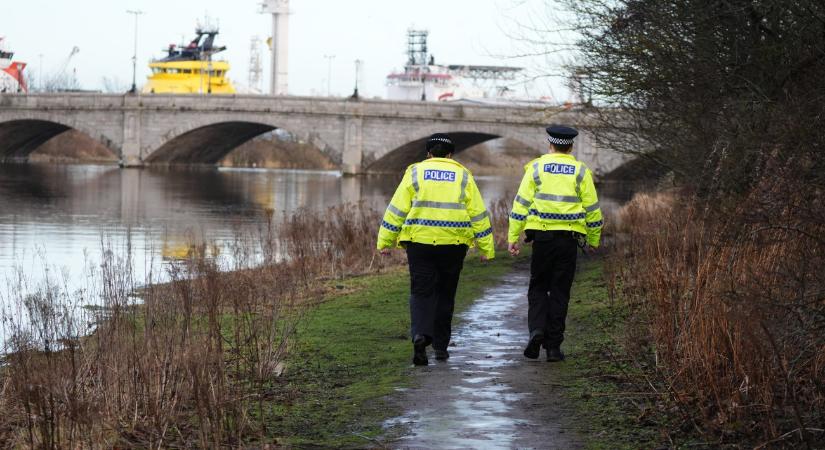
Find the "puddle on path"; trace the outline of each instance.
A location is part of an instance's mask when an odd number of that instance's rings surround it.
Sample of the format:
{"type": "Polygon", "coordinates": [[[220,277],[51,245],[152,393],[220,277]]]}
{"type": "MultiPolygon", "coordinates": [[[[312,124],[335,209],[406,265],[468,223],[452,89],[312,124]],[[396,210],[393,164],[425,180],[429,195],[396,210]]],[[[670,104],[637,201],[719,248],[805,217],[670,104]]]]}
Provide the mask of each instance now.
{"type": "Polygon", "coordinates": [[[487,290],[482,297],[460,316],[461,325],[454,330],[453,337],[456,347],[450,347],[451,358],[446,362],[436,362],[430,352],[430,366],[416,368],[416,387],[405,390],[399,394],[405,413],[384,423],[386,429],[405,429],[405,435],[389,445],[394,448],[463,449],[540,448],[578,448],[568,439],[557,439],[565,435],[560,425],[546,423],[547,414],[534,415],[532,396],[543,395],[532,391],[532,387],[541,388],[530,383],[531,389],[516,389],[509,380],[546,375],[547,363],[524,360],[522,352],[526,337],[526,291],[529,274],[520,271],[509,275],[497,286],[487,290]]]}

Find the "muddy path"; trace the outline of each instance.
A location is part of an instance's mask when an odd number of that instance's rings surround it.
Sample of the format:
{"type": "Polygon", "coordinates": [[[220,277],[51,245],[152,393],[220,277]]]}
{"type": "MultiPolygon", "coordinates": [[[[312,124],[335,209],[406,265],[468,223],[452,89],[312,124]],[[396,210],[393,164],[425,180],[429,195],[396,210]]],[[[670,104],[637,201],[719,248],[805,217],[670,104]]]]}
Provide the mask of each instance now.
{"type": "Polygon", "coordinates": [[[385,423],[389,436],[397,436],[386,444],[391,448],[461,449],[576,449],[584,446],[571,425],[573,412],[566,407],[554,373],[554,363],[544,362],[544,352],[539,360],[528,360],[521,354],[526,341],[528,268],[521,267],[505,277],[458,317],[461,323],[454,329],[450,360],[445,362],[435,361],[430,351],[430,366],[414,369],[414,387],[399,393],[399,401],[405,413],[385,423]]]}

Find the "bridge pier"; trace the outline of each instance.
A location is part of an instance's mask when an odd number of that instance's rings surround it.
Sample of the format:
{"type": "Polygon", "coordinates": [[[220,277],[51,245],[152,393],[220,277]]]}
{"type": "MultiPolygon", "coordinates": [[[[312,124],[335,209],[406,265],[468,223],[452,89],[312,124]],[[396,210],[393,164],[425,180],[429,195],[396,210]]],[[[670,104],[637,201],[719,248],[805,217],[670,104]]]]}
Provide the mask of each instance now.
{"type": "Polygon", "coordinates": [[[344,175],[355,175],[362,172],[363,144],[363,118],[359,116],[351,117],[345,119],[345,131],[341,170],[344,175]]]}
{"type": "Polygon", "coordinates": [[[141,167],[144,165],[141,153],[141,120],[140,95],[135,96],[124,96],[124,103],[123,130],[123,137],[120,155],[120,165],[123,167],[141,167]]]}

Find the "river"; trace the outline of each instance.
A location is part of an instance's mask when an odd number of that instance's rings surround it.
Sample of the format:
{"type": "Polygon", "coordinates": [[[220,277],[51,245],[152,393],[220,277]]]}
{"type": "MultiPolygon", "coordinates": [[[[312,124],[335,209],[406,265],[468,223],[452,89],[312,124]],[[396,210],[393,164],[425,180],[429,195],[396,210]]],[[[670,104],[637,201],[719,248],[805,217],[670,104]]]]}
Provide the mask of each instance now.
{"type": "MultiPolygon", "coordinates": [[[[33,283],[42,278],[45,270],[57,273],[71,286],[82,277],[85,264],[97,264],[101,256],[101,240],[122,243],[129,237],[137,262],[137,279],[142,279],[141,267],[160,264],[185,254],[192,238],[217,243],[218,248],[231,241],[238,231],[259,226],[268,214],[274,214],[276,220],[301,208],[321,210],[344,203],[361,201],[380,210],[384,208],[401,176],[342,177],[338,172],[324,171],[195,168],[177,169],[123,169],[109,165],[0,164],[0,282],[7,287],[20,271],[33,283]]],[[[514,195],[520,174],[505,176],[476,176],[479,187],[487,202],[514,195]]],[[[601,195],[603,208],[609,210],[624,198],[601,195]]]]}

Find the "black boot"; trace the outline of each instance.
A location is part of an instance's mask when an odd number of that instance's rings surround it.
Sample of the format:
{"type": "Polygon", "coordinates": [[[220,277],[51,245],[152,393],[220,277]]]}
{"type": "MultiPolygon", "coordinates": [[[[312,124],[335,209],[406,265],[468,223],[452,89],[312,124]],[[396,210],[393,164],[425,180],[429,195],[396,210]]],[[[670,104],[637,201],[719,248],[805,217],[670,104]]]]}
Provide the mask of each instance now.
{"type": "Polygon", "coordinates": [[[414,347],[413,364],[419,366],[424,366],[428,365],[428,359],[426,351],[426,348],[429,343],[427,337],[422,335],[416,335],[414,339],[413,345],[414,347]]]}
{"type": "Polygon", "coordinates": [[[559,346],[550,346],[546,348],[546,353],[547,361],[552,362],[557,362],[565,360],[565,355],[561,350],[559,346]]]}
{"type": "Polygon", "coordinates": [[[530,339],[523,353],[525,357],[532,359],[538,359],[542,343],[544,340],[544,334],[542,330],[533,330],[530,335],[530,339]]]}
{"type": "Polygon", "coordinates": [[[443,350],[435,349],[434,351],[435,355],[435,359],[440,361],[444,361],[448,359],[450,355],[449,356],[449,352],[445,349],[443,350]]]}

